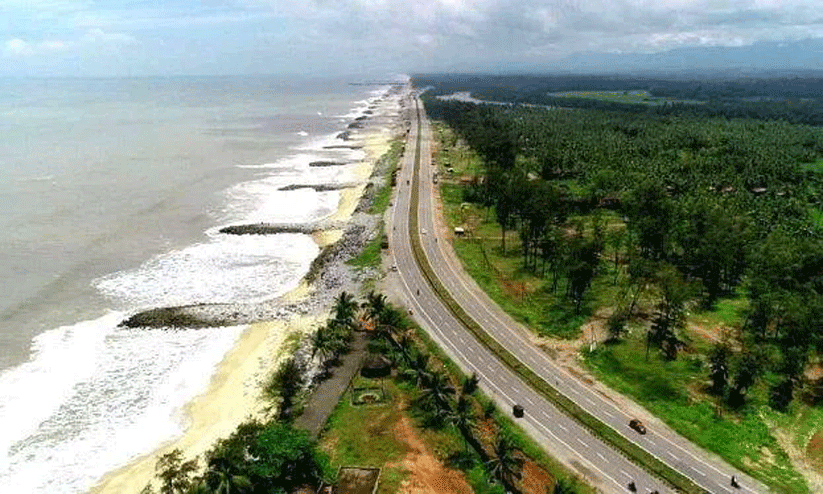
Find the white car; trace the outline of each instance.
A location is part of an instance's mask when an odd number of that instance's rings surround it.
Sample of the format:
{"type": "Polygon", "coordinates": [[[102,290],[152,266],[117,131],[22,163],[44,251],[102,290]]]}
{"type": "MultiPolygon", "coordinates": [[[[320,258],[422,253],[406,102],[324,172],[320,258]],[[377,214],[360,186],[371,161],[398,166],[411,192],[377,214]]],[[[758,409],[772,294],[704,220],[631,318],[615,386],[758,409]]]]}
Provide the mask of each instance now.
{"type": "Polygon", "coordinates": [[[426,235],[427,234],[427,230],[426,229],[422,229],[421,232],[422,235],[426,235]]]}

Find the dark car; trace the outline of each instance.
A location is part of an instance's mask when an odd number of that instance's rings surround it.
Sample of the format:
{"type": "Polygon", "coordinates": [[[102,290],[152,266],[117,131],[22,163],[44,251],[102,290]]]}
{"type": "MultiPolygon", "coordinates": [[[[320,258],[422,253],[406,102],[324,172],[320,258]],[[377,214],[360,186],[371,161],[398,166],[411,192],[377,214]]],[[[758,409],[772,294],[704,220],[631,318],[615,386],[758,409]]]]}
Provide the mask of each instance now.
{"type": "Polygon", "coordinates": [[[641,434],[645,434],[646,433],[646,429],[644,425],[640,420],[636,419],[632,419],[629,423],[630,427],[636,431],[641,434]]]}
{"type": "Polygon", "coordinates": [[[514,417],[518,418],[522,418],[524,415],[524,409],[521,405],[517,404],[513,405],[513,413],[514,417]]]}

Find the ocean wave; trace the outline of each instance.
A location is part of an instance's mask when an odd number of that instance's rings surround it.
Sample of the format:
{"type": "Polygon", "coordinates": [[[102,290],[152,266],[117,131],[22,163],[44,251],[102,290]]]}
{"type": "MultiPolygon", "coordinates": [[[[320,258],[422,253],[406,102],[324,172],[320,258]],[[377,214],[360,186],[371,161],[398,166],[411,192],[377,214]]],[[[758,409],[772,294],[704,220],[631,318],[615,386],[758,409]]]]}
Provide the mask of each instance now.
{"type": "Polygon", "coordinates": [[[39,176],[23,177],[17,180],[22,183],[33,182],[54,182],[56,176],[52,175],[42,175],[44,176],[39,176]]]}
{"type": "MultiPolygon", "coordinates": [[[[51,332],[54,337],[43,343],[43,354],[33,362],[52,361],[49,355],[55,352],[74,353],[71,358],[62,359],[63,365],[42,378],[42,387],[27,390],[27,394],[14,401],[12,414],[38,414],[25,420],[36,424],[23,435],[15,429],[15,438],[4,437],[5,465],[0,467],[0,491],[21,494],[49,493],[53,494],[86,492],[104,474],[153,449],[159,444],[180,435],[185,427],[184,405],[207,388],[214,368],[231,348],[245,327],[207,328],[196,330],[130,330],[115,327],[122,315],[111,313],[101,318],[51,332]],[[61,373],[71,377],[73,384],[68,390],[52,395],[55,385],[47,381],[62,380],[61,373]],[[39,396],[40,402],[24,407],[32,395],[39,396]],[[62,348],[68,342],[72,342],[71,348],[62,348]]],[[[32,367],[21,366],[13,371],[17,381],[32,384],[37,381],[32,367]]],[[[7,383],[0,381],[0,391],[5,399],[8,390],[7,383]]]]}
{"type": "Polygon", "coordinates": [[[34,338],[32,345],[32,355],[30,361],[0,374],[0,423],[5,424],[0,430],[0,480],[9,473],[10,463],[14,445],[33,434],[41,423],[54,414],[68,397],[77,383],[88,378],[93,372],[107,334],[122,320],[123,313],[111,312],[98,319],[61,327],[44,332],[34,338]]]}
{"type": "Polygon", "coordinates": [[[94,285],[110,299],[125,306],[140,308],[222,302],[257,302],[272,299],[295,287],[319,251],[311,237],[301,234],[282,234],[266,236],[254,235],[243,236],[223,235],[212,238],[209,242],[197,244],[155,257],[138,268],[113,274],[97,280],[94,285]]]}
{"type": "MultiPolygon", "coordinates": [[[[127,330],[116,325],[128,314],[140,308],[218,302],[256,302],[275,298],[297,285],[320,250],[306,234],[247,235],[241,236],[216,234],[217,227],[209,230],[205,241],[157,255],[135,268],[96,278],[93,285],[120,310],[107,313],[100,318],[46,331],[34,339],[31,361],[0,373],[0,460],[0,492],[29,493],[75,493],[87,491],[101,476],[180,434],[184,428],[183,406],[207,387],[214,369],[237,339],[243,327],[190,330],[127,330]]],[[[352,180],[349,166],[309,167],[312,161],[352,162],[365,158],[364,150],[324,147],[344,143],[333,134],[314,137],[303,131],[289,140],[291,155],[271,163],[241,165],[237,168],[259,169],[264,178],[244,182],[225,190],[221,222],[310,223],[336,212],[341,192],[304,189],[283,192],[276,189],[293,184],[345,183],[352,180]]],[[[333,124],[336,118],[357,118],[375,101],[374,97],[352,103],[352,109],[344,116],[320,116],[333,124]]],[[[26,180],[47,182],[55,177],[43,176],[26,180]]]]}
{"type": "Polygon", "coordinates": [[[335,212],[339,201],[339,192],[335,191],[318,192],[311,189],[303,189],[284,191],[279,189],[289,185],[344,182],[346,177],[351,177],[343,170],[336,169],[341,167],[316,167],[312,173],[297,174],[286,177],[279,175],[274,175],[257,180],[238,184],[225,192],[228,199],[220,220],[221,224],[236,223],[276,222],[305,223],[316,221],[335,212]]]}

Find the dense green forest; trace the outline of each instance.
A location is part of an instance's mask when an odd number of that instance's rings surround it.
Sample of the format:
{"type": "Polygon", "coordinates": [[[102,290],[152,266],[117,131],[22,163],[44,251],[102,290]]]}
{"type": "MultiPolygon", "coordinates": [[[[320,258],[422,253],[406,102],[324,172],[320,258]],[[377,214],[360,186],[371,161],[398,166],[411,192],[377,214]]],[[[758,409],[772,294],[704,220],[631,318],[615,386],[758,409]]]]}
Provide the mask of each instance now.
{"type": "Polygon", "coordinates": [[[823,346],[823,232],[819,225],[823,161],[823,128],[796,122],[823,124],[821,100],[808,98],[823,93],[823,79],[721,82],[675,81],[541,78],[443,79],[422,77],[414,80],[416,87],[435,86],[424,94],[427,114],[448,124],[484,161],[484,175],[464,190],[464,200],[490,208],[503,231],[502,246],[505,251],[506,232],[519,235],[523,268],[551,280],[551,289],[563,295],[578,312],[594,279],[610,265],[626,274],[608,325],[611,335],[618,340],[628,320],[648,317],[647,345],[674,361],[686,345],[681,335],[687,310],[694,306],[710,307],[725,296],[742,293],[748,300],[736,340],[717,343],[709,356],[711,391],[733,409],[746,405],[748,391],[757,383],[768,385],[770,406],[784,411],[802,388],[813,403],[822,399],[819,388],[810,392],[803,375],[806,366],[820,357],[823,346]],[[546,92],[571,89],[624,90],[641,88],[658,95],[700,100],[701,104],[636,105],[584,99],[554,98],[546,92]],[[440,99],[436,95],[469,90],[477,97],[500,101],[540,103],[552,108],[524,105],[480,105],[440,99]],[[638,314],[636,304],[639,297],[655,297],[653,314],[638,314]]]}
{"type": "Polygon", "coordinates": [[[707,118],[748,118],[762,120],[778,120],[798,124],[823,125],[823,79],[818,77],[790,77],[702,80],[685,78],[669,79],[591,76],[420,76],[413,79],[416,87],[430,87],[430,95],[445,95],[460,91],[470,91],[472,96],[481,100],[645,114],[707,118]],[[567,91],[621,91],[645,90],[653,97],[670,101],[659,105],[566,96],[555,94],[567,91]]]}

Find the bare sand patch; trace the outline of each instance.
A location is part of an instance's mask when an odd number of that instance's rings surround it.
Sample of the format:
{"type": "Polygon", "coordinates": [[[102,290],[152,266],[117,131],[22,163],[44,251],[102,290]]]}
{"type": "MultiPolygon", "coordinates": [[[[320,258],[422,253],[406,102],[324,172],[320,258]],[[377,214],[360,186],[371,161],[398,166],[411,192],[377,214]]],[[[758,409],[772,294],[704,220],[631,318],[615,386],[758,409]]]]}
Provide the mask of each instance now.
{"type": "Polygon", "coordinates": [[[398,491],[399,494],[472,494],[473,490],[460,471],[448,468],[431,452],[423,441],[418,437],[410,420],[406,415],[393,428],[394,435],[409,448],[409,452],[400,460],[386,465],[399,467],[409,472],[411,476],[402,482],[398,491]]]}

